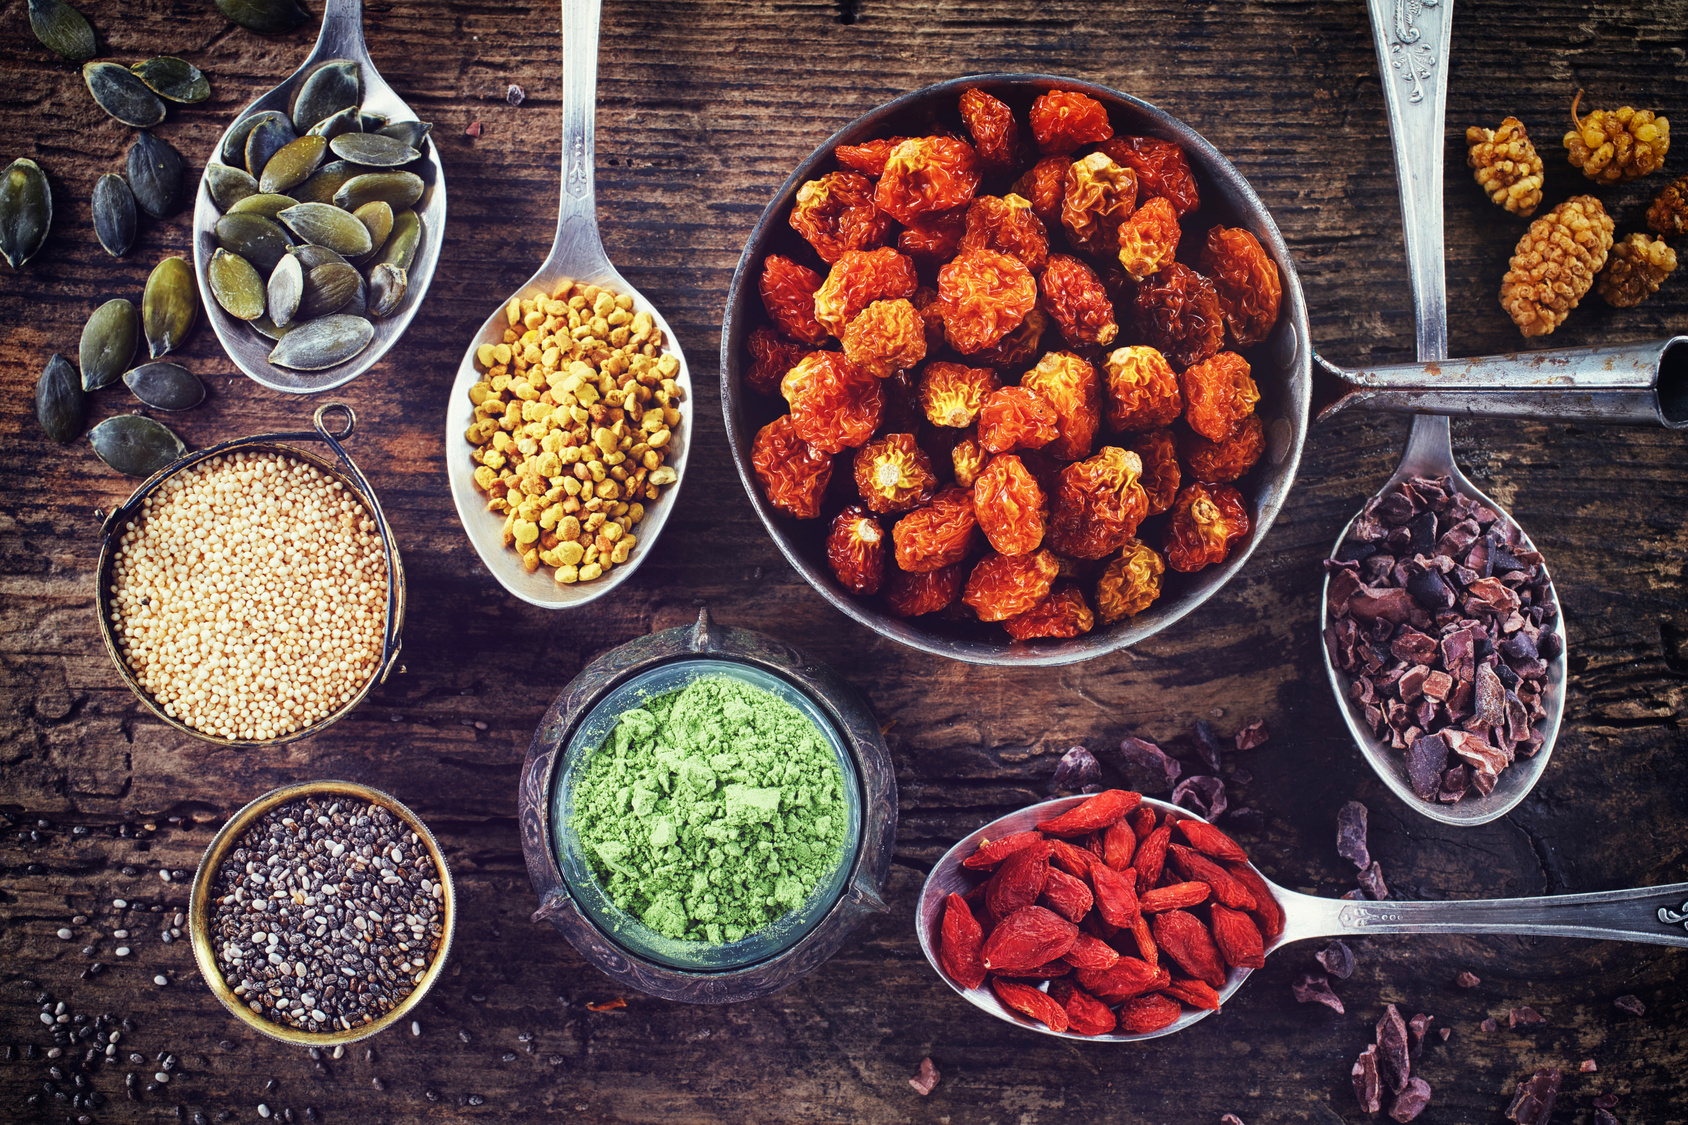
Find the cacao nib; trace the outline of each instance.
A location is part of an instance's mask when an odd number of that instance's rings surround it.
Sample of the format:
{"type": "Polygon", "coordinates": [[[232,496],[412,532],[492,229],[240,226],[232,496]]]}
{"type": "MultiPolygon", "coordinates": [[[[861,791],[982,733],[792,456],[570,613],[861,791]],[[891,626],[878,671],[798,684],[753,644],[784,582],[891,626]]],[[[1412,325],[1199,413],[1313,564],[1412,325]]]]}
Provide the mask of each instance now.
{"type": "Polygon", "coordinates": [[[1593,1115],[1594,1125],[1619,1125],[1618,1119],[1614,1115],[1604,1108],[1596,1108],[1593,1115]]]}
{"type": "Polygon", "coordinates": [[[1480,978],[1470,971],[1461,971],[1456,977],[1454,982],[1459,988],[1470,989],[1479,986],[1481,982],[1480,978]]]}
{"type": "Polygon", "coordinates": [[[1246,1125],[1236,1114],[1227,1113],[1222,1115],[1220,1121],[1220,1125],[1246,1125]]]}
{"type": "Polygon", "coordinates": [[[1403,1125],[1417,1117],[1428,1106],[1431,1095],[1431,1088],[1424,1079],[1412,1076],[1403,1090],[1398,1093],[1389,1110],[1389,1116],[1395,1121],[1403,1125]]]}
{"type": "Polygon", "coordinates": [[[1488,1032],[1494,1032],[1498,1030],[1498,1023],[1493,1017],[1484,1019],[1480,1025],[1481,1030],[1488,1032]]]}
{"type": "Polygon", "coordinates": [[[1379,1070],[1384,1086],[1392,1092],[1398,1093],[1405,1088],[1410,1077],[1410,1067],[1408,1037],[1406,1025],[1395,1005],[1390,1003],[1376,1026],[1376,1037],[1379,1070]]]}
{"type": "Polygon", "coordinates": [[[1594,1108],[1608,1110],[1614,1109],[1620,1103],[1617,1094],[1607,1093],[1594,1098],[1591,1103],[1594,1108]]]}
{"type": "Polygon", "coordinates": [[[1345,1008],[1342,1002],[1330,988],[1328,978],[1322,974],[1304,973],[1292,986],[1292,993],[1297,1001],[1303,1003],[1315,1002],[1323,1004],[1339,1014],[1345,1014],[1345,1008]]]}
{"type": "Polygon", "coordinates": [[[1207,773],[1216,774],[1220,772],[1222,765],[1221,757],[1222,749],[1220,741],[1212,726],[1204,720],[1199,720],[1195,723],[1193,740],[1198,758],[1207,768],[1207,773]]]}
{"type": "Polygon", "coordinates": [[[1266,743],[1270,737],[1265,720],[1257,719],[1241,728],[1234,737],[1235,748],[1239,751],[1245,751],[1254,749],[1266,743]]]}
{"type": "Polygon", "coordinates": [[[1557,1069],[1537,1069],[1532,1077],[1518,1084],[1515,1095],[1507,1111],[1507,1117],[1521,1125],[1544,1125],[1550,1119],[1563,1077],[1557,1069]]]}
{"type": "Polygon", "coordinates": [[[1615,999],[1614,1006],[1620,1010],[1637,1017],[1644,1016],[1646,1011],[1646,1006],[1639,998],[1631,994],[1626,994],[1615,999]]]}
{"type": "Polygon", "coordinates": [[[1387,899],[1388,891],[1382,873],[1380,864],[1374,860],[1359,876],[1360,887],[1372,901],[1381,901],[1387,899]]]}
{"type": "Polygon", "coordinates": [[[1340,857],[1348,860],[1361,870],[1367,868],[1371,862],[1367,845],[1368,813],[1366,806],[1357,801],[1349,801],[1343,805],[1338,814],[1337,851],[1340,857]]]}
{"type": "Polygon", "coordinates": [[[1049,792],[1089,792],[1099,786],[1101,779],[1101,767],[1093,754],[1081,745],[1068,750],[1059,762],[1049,785],[1049,792]]]}
{"type": "Polygon", "coordinates": [[[1425,800],[1433,799],[1441,786],[1448,753],[1447,743],[1439,735],[1425,735],[1413,740],[1408,747],[1405,758],[1409,781],[1416,795],[1425,800]]]}
{"type": "Polygon", "coordinates": [[[922,1059],[917,1074],[909,1078],[909,1084],[922,1096],[928,1096],[939,1082],[941,1075],[929,1056],[922,1059]]]}
{"type": "Polygon", "coordinates": [[[1410,1044],[1410,1053],[1412,1057],[1418,1057],[1421,1052],[1425,1036],[1434,1017],[1419,1012],[1407,1022],[1410,1044]]]}
{"type": "Polygon", "coordinates": [[[1218,777],[1197,776],[1184,779],[1172,792],[1172,803],[1188,809],[1209,820],[1215,819],[1226,811],[1228,804],[1222,781],[1218,777]]]}
{"type": "Polygon", "coordinates": [[[1121,771],[1130,787],[1147,794],[1155,795],[1169,792],[1182,772],[1182,764],[1167,755],[1154,743],[1139,738],[1128,736],[1120,743],[1121,771]]]}
{"type": "Polygon", "coordinates": [[[1437,1032],[1444,1043],[1451,1037],[1452,1032],[1450,1028],[1444,1027],[1437,1032]]]}
{"type": "Polygon", "coordinates": [[[1381,1084],[1377,1061],[1377,1047],[1373,1043],[1363,1050],[1352,1067],[1351,1073],[1355,1095],[1363,1112],[1374,1114],[1381,1110],[1381,1084]]]}
{"type": "Polygon", "coordinates": [[[1531,1025],[1545,1023],[1545,1017],[1541,1016],[1536,1010],[1528,1006],[1511,1009],[1509,1016],[1509,1027],[1514,1028],[1531,1025]]]}
{"type": "Polygon", "coordinates": [[[1348,979],[1353,973],[1355,966],[1355,958],[1349,947],[1341,941],[1333,941],[1316,954],[1316,958],[1329,974],[1339,979],[1348,979]]]}
{"type": "Polygon", "coordinates": [[[1598,1071],[1597,1061],[1591,1058],[1582,1061],[1579,1065],[1578,1069],[1579,1073],[1594,1073],[1598,1071]]]}

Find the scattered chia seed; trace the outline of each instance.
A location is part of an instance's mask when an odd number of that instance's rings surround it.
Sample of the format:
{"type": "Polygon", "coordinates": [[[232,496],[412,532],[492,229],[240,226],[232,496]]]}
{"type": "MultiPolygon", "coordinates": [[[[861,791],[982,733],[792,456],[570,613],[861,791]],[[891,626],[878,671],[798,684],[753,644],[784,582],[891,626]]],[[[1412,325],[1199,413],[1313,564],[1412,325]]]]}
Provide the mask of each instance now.
{"type": "Polygon", "coordinates": [[[65,941],[71,940],[74,935],[72,930],[68,928],[60,928],[57,932],[58,939],[65,941]]]}
{"type": "Polygon", "coordinates": [[[419,1021],[412,1020],[410,1027],[411,1032],[414,1037],[419,1037],[421,1034],[421,1026],[419,1021]]]}
{"type": "Polygon", "coordinates": [[[267,1104],[259,1103],[256,1108],[260,1117],[267,1119],[271,1117],[272,1113],[267,1104]]]}
{"type": "Polygon", "coordinates": [[[162,974],[157,974],[153,979],[154,984],[161,987],[168,985],[168,978],[162,974]]]}
{"type": "Polygon", "coordinates": [[[114,951],[116,956],[121,957],[128,957],[131,953],[131,949],[127,946],[119,946],[114,951]]]}

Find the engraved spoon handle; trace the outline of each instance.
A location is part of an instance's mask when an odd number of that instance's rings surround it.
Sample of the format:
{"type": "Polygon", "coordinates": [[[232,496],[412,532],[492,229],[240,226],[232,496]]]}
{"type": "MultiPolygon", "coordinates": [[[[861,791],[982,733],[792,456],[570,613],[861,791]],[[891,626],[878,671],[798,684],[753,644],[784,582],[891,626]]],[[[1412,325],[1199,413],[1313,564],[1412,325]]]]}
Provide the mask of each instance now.
{"type": "Polygon", "coordinates": [[[610,266],[599,235],[595,207],[595,110],[601,0],[562,0],[563,69],[562,84],[562,112],[563,138],[561,184],[557,232],[548,265],[568,265],[577,277],[598,275],[610,266]]]}
{"type": "Polygon", "coordinates": [[[346,58],[364,62],[369,61],[363,30],[362,0],[325,0],[318,41],[311,55],[312,59],[346,58]]]}

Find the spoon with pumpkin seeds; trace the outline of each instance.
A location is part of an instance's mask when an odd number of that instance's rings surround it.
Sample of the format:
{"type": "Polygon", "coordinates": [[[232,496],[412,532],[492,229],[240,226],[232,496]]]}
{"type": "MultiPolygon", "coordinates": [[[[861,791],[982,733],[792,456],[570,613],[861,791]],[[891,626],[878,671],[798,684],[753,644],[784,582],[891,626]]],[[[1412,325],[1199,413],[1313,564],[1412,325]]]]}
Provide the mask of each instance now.
{"type": "Polygon", "coordinates": [[[253,380],[276,391],[310,393],[338,387],[372,367],[401,337],[422,301],[436,268],[447,210],[443,168],[424,124],[381,78],[371,61],[363,36],[361,0],[326,0],[316,47],[292,76],[248,105],[220,139],[202,177],[194,215],[194,261],[207,318],[229,357],[253,380]]]}

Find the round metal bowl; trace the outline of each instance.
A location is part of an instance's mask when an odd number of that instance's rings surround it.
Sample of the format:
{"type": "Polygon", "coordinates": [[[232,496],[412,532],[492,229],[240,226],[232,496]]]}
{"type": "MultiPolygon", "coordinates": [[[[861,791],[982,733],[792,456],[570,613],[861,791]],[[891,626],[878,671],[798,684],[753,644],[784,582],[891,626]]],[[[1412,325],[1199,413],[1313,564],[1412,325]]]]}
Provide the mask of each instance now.
{"type": "MultiPolygon", "coordinates": [[[[1191,127],[1145,101],[1091,83],[1046,75],[990,74],[950,80],[904,95],[854,120],[818,147],[793,173],[766,207],[741,256],[727,302],[721,343],[722,405],[729,442],[744,487],[770,535],[796,570],[834,607],[885,637],[920,650],[972,663],[1006,665],[1058,665],[1081,661],[1131,645],[1165,629],[1203,603],[1242,569],[1278,514],[1297,471],[1308,426],[1312,381],[1312,351],[1305,303],[1291,254],[1265,207],[1237,169],[1191,127]],[[835,169],[834,148],[877,137],[912,136],[963,129],[956,107],[962,91],[978,87],[1009,104],[1022,120],[1032,100],[1049,89],[1078,90],[1105,104],[1117,134],[1154,136],[1180,145],[1198,180],[1203,204],[1189,230],[1200,230],[1202,221],[1243,227],[1255,236],[1278,267],[1284,292],[1278,324],[1264,344],[1244,351],[1262,395],[1257,407],[1265,425],[1267,448],[1261,463],[1236,484],[1251,507],[1252,530],[1224,563],[1188,576],[1168,571],[1162,597],[1141,614],[1067,640],[1010,641],[999,627],[936,615],[907,620],[892,615],[878,598],[856,597],[839,584],[825,561],[826,520],[795,521],[779,513],[766,501],[752,471],[749,452],[758,429],[784,411],[784,403],[745,390],[742,379],[749,333],[768,322],[756,286],[765,255],[779,252],[825,271],[826,267],[786,220],[801,184],[835,169]]],[[[834,471],[834,484],[849,473],[834,471]]]]}
{"type": "Polygon", "coordinates": [[[103,522],[96,571],[96,611],[102,643],[124,683],[150,711],[173,729],[218,746],[240,749],[291,742],[310,736],[338,722],[359,705],[377,684],[384,683],[399,659],[405,603],[405,576],[393,532],[370,485],[341,445],[355,430],[356,416],[349,404],[330,402],[318,407],[313,415],[313,430],[265,434],[224,442],[207,449],[191,452],[147,479],[103,522]],[[120,534],[140,511],[143,501],[176,475],[212,457],[235,452],[275,452],[304,461],[339,483],[364,503],[377,524],[387,563],[388,594],[382,657],[375,673],[347,703],[319,721],[264,743],[229,739],[203,732],[166,713],[161,705],[142,687],[120,652],[110,619],[111,573],[120,534]],[[311,440],[328,445],[334,454],[333,461],[290,443],[311,440]],[[342,415],[345,423],[339,430],[329,430],[327,416],[331,411],[342,415]]]}
{"type": "Polygon", "coordinates": [[[349,781],[325,780],[300,783],[278,788],[253,800],[228,820],[209,843],[195,874],[190,893],[189,934],[197,966],[209,989],[230,1013],[264,1036],[291,1044],[312,1047],[329,1047],[352,1043],[376,1034],[403,1020],[418,1004],[442,974],[451,947],[455,924],[455,893],[451,873],[438,842],[417,815],[392,796],[374,788],[349,781]],[[209,934],[210,891],[216,872],[250,826],[271,809],[298,799],[316,796],[344,796],[382,806],[395,815],[422,840],[440,875],[442,927],[440,945],[421,980],[395,1008],[367,1024],[333,1033],[314,1033],[277,1024],[252,1011],[233,991],[216,963],[209,934]]]}
{"type": "Polygon", "coordinates": [[[624,644],[593,661],[559,695],[535,733],[524,764],[518,802],[523,849],[532,884],[542,900],[533,918],[549,920],[590,963],[619,982],[659,998],[697,1003],[725,1003],[756,998],[789,986],[827,961],[864,916],[886,909],[881,896],[889,871],[898,812],[892,763],[878,724],[859,695],[837,675],[796,648],[754,632],[714,625],[705,609],[694,627],[669,629],[624,644]],[[597,749],[620,713],[618,702],[636,691],[670,691],[695,677],[728,674],[775,692],[803,711],[831,742],[845,778],[852,831],[844,860],[801,907],[764,929],[733,943],[700,949],[659,937],[607,902],[578,853],[567,823],[569,782],[582,757],[597,749]]]}

